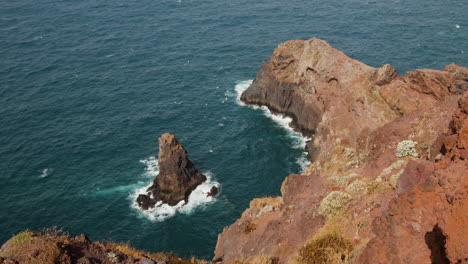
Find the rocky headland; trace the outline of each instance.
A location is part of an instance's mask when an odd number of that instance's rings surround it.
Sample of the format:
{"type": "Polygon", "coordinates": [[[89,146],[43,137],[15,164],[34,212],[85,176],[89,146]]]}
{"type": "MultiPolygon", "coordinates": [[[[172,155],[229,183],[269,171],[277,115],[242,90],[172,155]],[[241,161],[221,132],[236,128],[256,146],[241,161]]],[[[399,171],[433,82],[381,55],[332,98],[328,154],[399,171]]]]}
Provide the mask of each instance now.
{"type": "Polygon", "coordinates": [[[455,64],[447,65],[443,71],[424,69],[412,71],[401,77],[391,65],[374,68],[348,57],[322,40],[312,39],[306,41],[298,40],[287,41],[276,48],[269,62],[263,64],[251,86],[242,94],[241,99],[246,103],[268,106],[274,112],[283,113],[293,118],[293,127],[314,139],[307,145],[313,163],[300,174],[290,174],[283,183],[280,197],[255,198],[239,220],[219,234],[214,260],[228,263],[237,260],[250,261],[260,255],[270,256],[281,263],[295,262],[302,263],[466,263],[468,259],[468,170],[467,166],[468,150],[468,69],[455,64]]]}
{"type": "Polygon", "coordinates": [[[158,176],[154,179],[153,185],[148,188],[146,194],[140,194],[137,199],[137,203],[141,208],[146,210],[153,207],[159,202],[167,204],[171,206],[177,205],[181,201],[188,202],[189,195],[197,186],[206,181],[206,177],[197,169],[194,166],[192,162],[188,159],[187,152],[174,135],[165,132],[159,139],[159,156],[158,158],[159,172],[158,176]]]}
{"type": "MultiPolygon", "coordinates": [[[[269,62],[262,65],[254,82],[240,97],[245,103],[268,106],[272,111],[292,116],[294,128],[313,139],[307,146],[312,164],[301,173],[288,175],[281,186],[281,196],[254,199],[238,220],[219,234],[213,261],[228,263],[244,264],[380,263],[468,263],[468,69],[455,64],[448,65],[442,70],[419,69],[400,76],[391,65],[374,68],[348,57],[320,39],[286,41],[276,48],[269,62]]],[[[0,263],[99,263],[122,263],[187,263],[180,259],[148,254],[115,244],[106,245],[80,237],[71,239],[47,234],[28,233],[19,237],[15,236],[0,248],[0,263]],[[32,256],[41,256],[45,252],[66,252],[49,262],[30,262],[32,256]],[[38,249],[46,235],[56,244],[38,249]],[[80,260],[80,256],[90,257],[80,260]]],[[[173,135],[165,134],[160,140],[160,174],[146,194],[139,197],[140,206],[149,208],[159,201],[173,204],[186,199],[195,186],[205,179],[187,159],[186,152],[173,135]]],[[[193,259],[189,263],[199,263],[193,259]]]]}

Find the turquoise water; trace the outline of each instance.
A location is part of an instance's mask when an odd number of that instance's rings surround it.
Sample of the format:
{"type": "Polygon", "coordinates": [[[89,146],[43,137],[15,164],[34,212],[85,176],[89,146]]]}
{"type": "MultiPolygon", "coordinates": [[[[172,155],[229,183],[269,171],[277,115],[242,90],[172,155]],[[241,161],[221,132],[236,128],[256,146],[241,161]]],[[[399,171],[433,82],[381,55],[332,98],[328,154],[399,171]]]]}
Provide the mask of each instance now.
{"type": "Polygon", "coordinates": [[[4,242],[14,233],[27,228],[36,230],[56,225],[75,235],[85,231],[92,239],[122,241],[149,251],[172,251],[184,256],[211,258],[218,232],[237,219],[253,197],[278,195],[282,180],[290,173],[301,171],[301,140],[261,110],[239,105],[236,92],[255,76],[261,62],[267,59],[277,44],[290,39],[322,38],[349,55],[372,66],[390,63],[401,73],[417,68],[441,68],[452,61],[467,67],[468,39],[467,1],[400,1],[277,0],[273,1],[221,0],[95,1],[7,0],[0,5],[0,228],[0,242],[4,242]],[[221,185],[222,193],[214,200],[199,200],[200,204],[164,217],[143,213],[132,207],[132,198],[136,191],[149,183],[156,171],[157,139],[164,132],[176,133],[195,165],[221,185]]]}

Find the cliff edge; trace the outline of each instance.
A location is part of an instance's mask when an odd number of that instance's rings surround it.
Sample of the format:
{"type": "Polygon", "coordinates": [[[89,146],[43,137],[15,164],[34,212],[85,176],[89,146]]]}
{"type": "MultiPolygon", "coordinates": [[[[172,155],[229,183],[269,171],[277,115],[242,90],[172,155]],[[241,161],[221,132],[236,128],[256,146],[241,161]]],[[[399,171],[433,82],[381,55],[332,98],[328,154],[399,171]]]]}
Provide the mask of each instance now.
{"type": "MultiPolygon", "coordinates": [[[[313,163],[300,174],[291,174],[283,182],[280,196],[254,199],[238,220],[218,235],[214,261],[239,264],[392,263],[468,263],[468,84],[468,69],[455,64],[447,65],[442,71],[425,69],[411,71],[400,77],[391,65],[374,68],[348,57],[321,39],[293,40],[280,44],[271,57],[270,62],[263,64],[251,86],[242,94],[241,99],[247,103],[267,106],[273,111],[283,113],[293,118],[293,127],[314,138],[308,145],[313,163]]],[[[184,260],[169,254],[152,254],[133,249],[123,244],[92,242],[83,235],[74,238],[55,232],[39,232],[26,231],[12,237],[0,248],[0,263],[96,263],[205,264],[209,262],[194,259],[184,260]]],[[[174,204],[186,199],[195,186],[206,179],[188,159],[185,150],[173,135],[165,134],[160,139],[160,173],[146,194],[139,197],[140,206],[149,208],[159,201],[174,204]]],[[[217,190],[212,190],[209,195],[215,195],[217,190]]]]}
{"type": "Polygon", "coordinates": [[[242,95],[240,99],[247,103],[268,106],[272,111],[283,113],[293,118],[293,127],[314,139],[308,145],[313,163],[300,174],[290,174],[283,183],[280,197],[269,197],[252,200],[250,206],[234,224],[224,229],[218,237],[214,260],[228,263],[233,261],[252,262],[259,256],[266,256],[274,262],[288,263],[464,263],[468,261],[468,236],[466,232],[468,220],[468,170],[466,160],[468,156],[468,133],[467,105],[468,69],[455,64],[447,65],[443,71],[426,69],[412,71],[401,77],[391,65],[374,68],[348,57],[322,40],[314,38],[306,41],[294,40],[280,44],[273,53],[269,62],[262,65],[252,85],[242,95]]]}

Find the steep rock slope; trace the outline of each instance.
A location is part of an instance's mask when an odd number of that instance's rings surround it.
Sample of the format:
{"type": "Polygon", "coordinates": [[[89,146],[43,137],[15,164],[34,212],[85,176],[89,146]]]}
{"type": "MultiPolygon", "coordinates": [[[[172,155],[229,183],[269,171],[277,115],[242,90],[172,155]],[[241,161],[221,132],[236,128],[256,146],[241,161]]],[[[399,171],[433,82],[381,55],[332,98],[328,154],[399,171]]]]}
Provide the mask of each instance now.
{"type": "Polygon", "coordinates": [[[286,178],[281,189],[282,197],[256,199],[235,223],[227,228],[219,235],[214,258],[228,263],[236,260],[248,262],[257,256],[264,255],[283,263],[289,262],[310,263],[432,263],[466,262],[466,232],[456,232],[467,228],[467,162],[466,112],[464,108],[466,104],[467,69],[454,64],[448,65],[444,71],[430,70],[416,70],[399,77],[391,65],[373,68],[348,57],[322,40],[312,39],[307,41],[293,40],[279,45],[268,63],[262,65],[253,84],[241,96],[243,102],[268,106],[272,111],[281,112],[293,117],[293,126],[304,133],[313,135],[314,140],[308,146],[314,162],[300,175],[292,174],[286,178]],[[412,252],[413,244],[418,252],[412,252]]]}

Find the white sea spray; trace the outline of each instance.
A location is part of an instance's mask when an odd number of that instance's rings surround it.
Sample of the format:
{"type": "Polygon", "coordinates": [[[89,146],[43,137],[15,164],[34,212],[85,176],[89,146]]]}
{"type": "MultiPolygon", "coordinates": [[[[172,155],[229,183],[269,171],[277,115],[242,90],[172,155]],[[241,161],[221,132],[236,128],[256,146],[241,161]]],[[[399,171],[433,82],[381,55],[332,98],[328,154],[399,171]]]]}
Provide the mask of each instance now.
{"type": "Polygon", "coordinates": [[[129,198],[131,201],[131,206],[140,216],[148,219],[154,222],[160,222],[172,217],[178,213],[187,214],[191,214],[194,210],[205,206],[216,201],[216,197],[207,197],[207,194],[213,186],[220,188],[220,183],[213,180],[213,174],[209,171],[203,173],[207,178],[207,180],[201,184],[190,194],[187,205],[184,200],[173,206],[159,203],[154,208],[147,210],[141,210],[136,202],[136,200],[139,194],[146,194],[146,190],[153,184],[154,177],[156,177],[159,173],[158,163],[156,157],[152,156],[139,162],[145,165],[145,175],[148,179],[149,183],[137,187],[129,194],[129,198]]]}
{"type": "MultiPolygon", "coordinates": [[[[277,124],[288,132],[288,135],[291,139],[293,143],[293,147],[304,151],[300,157],[297,159],[296,163],[303,169],[310,165],[310,162],[307,158],[308,153],[305,150],[306,145],[307,141],[312,140],[309,138],[304,136],[300,133],[295,131],[290,124],[293,120],[289,117],[281,114],[276,114],[271,112],[268,107],[264,106],[247,105],[240,100],[242,93],[249,88],[253,81],[254,80],[243,80],[245,81],[240,81],[235,85],[236,99],[236,103],[241,106],[245,106],[249,107],[253,109],[260,109],[264,115],[271,119],[277,124]]],[[[226,94],[227,96],[231,95],[228,91],[226,94]]]]}

